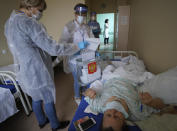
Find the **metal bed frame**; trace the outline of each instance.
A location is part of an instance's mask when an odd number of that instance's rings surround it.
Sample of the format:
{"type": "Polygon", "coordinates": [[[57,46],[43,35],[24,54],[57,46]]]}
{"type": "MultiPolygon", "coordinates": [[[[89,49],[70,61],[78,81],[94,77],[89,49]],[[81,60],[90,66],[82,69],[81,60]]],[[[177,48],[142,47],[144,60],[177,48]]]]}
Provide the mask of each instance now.
{"type": "Polygon", "coordinates": [[[20,98],[20,100],[24,108],[26,115],[29,115],[32,110],[32,107],[28,98],[27,94],[25,92],[24,94],[25,100],[23,97],[22,92],[20,88],[20,84],[19,86],[17,79],[16,81],[16,74],[14,72],[10,71],[0,71],[0,79],[2,83],[2,84],[7,85],[14,85],[14,86],[16,90],[17,91],[13,94],[15,98],[20,98]],[[7,78],[9,82],[6,81],[7,78]],[[27,102],[27,104],[25,103],[27,102]],[[25,101],[26,99],[26,102],[25,101]]]}

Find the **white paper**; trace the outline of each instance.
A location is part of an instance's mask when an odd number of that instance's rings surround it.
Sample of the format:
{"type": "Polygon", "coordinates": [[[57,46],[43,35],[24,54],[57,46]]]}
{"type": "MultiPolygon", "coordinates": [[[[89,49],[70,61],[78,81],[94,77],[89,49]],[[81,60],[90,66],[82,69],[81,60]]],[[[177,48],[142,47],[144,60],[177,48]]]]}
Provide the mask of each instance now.
{"type": "Polygon", "coordinates": [[[95,59],[95,51],[87,50],[87,49],[83,51],[81,51],[82,59],[82,61],[89,61],[95,59]]]}
{"type": "Polygon", "coordinates": [[[98,47],[100,44],[100,39],[98,38],[87,38],[86,40],[89,44],[87,47],[88,50],[91,50],[96,51],[98,47]]]}

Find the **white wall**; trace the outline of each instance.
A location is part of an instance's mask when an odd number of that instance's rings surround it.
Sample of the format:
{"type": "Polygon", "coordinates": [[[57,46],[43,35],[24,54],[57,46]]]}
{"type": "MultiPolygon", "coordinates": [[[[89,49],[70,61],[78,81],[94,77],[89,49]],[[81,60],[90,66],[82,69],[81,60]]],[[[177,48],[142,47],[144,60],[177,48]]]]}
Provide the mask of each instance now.
{"type": "Polygon", "coordinates": [[[13,63],[13,59],[9,50],[8,49],[7,42],[6,44],[6,39],[4,35],[4,25],[7,20],[9,17],[13,9],[17,9],[19,4],[19,0],[1,0],[0,3],[0,66],[5,65],[7,65],[13,63]],[[3,51],[4,49],[6,53],[4,54],[2,53],[3,51]]]}
{"type": "Polygon", "coordinates": [[[74,19],[74,6],[78,3],[84,3],[84,0],[46,0],[47,4],[47,9],[44,13],[44,15],[41,21],[46,27],[48,31],[48,32],[54,39],[58,41],[60,37],[60,36],[65,24],[69,21],[73,19],[74,19]]]}
{"type": "Polygon", "coordinates": [[[118,27],[118,43],[116,43],[118,48],[116,49],[119,50],[127,50],[128,42],[129,25],[130,11],[130,6],[119,6],[119,13],[118,24],[119,22],[118,27]]]}
{"type": "Polygon", "coordinates": [[[132,0],[131,11],[131,19],[129,38],[129,49],[137,51],[139,55],[144,61],[147,66],[148,69],[153,72],[156,73],[162,72],[177,65],[177,36],[177,0],[169,0],[171,1],[163,0],[132,0]]]}
{"type": "Polygon", "coordinates": [[[90,2],[85,2],[89,5],[87,6],[91,6],[88,8],[92,11],[96,11],[98,13],[111,13],[116,12],[117,6],[117,1],[115,0],[85,0],[90,2]]]}

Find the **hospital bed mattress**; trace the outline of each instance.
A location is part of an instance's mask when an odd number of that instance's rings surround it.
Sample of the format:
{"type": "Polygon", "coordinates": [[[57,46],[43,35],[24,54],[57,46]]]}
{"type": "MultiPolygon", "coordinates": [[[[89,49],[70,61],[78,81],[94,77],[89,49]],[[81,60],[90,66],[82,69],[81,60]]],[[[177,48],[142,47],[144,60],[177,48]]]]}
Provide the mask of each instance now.
{"type": "Polygon", "coordinates": [[[0,88],[2,88],[9,89],[13,95],[16,91],[16,89],[14,85],[8,85],[0,84],[0,88]]]}
{"type": "Polygon", "coordinates": [[[1,102],[0,111],[0,123],[4,121],[9,117],[18,112],[18,109],[17,111],[15,100],[9,89],[1,88],[0,86],[0,104],[1,102]]]}

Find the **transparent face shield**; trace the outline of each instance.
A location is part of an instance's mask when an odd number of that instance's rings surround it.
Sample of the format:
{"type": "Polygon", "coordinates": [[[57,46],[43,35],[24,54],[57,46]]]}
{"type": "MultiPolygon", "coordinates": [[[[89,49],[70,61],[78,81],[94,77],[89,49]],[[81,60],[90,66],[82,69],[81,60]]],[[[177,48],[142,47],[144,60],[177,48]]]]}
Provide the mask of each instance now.
{"type": "Polygon", "coordinates": [[[87,9],[83,7],[79,7],[79,10],[76,11],[77,17],[78,18],[76,18],[78,23],[81,24],[88,22],[86,21],[87,15],[87,9]]]}

